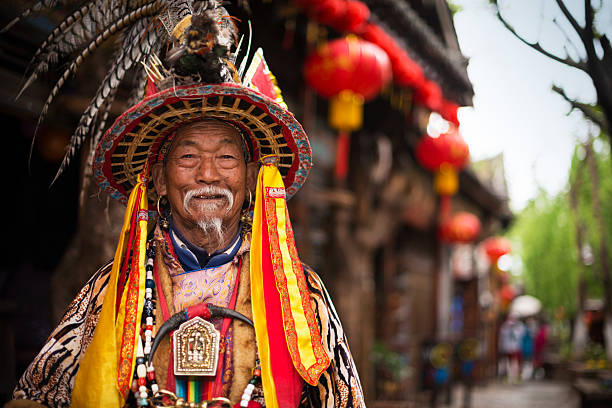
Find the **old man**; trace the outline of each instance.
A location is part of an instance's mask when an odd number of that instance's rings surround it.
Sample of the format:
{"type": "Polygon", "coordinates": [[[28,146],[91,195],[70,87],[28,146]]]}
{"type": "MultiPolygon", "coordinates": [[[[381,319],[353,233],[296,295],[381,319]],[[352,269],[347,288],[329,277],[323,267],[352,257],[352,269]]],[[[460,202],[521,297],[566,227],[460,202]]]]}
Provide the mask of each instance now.
{"type": "Polygon", "coordinates": [[[163,63],[156,55],[145,69],[149,76],[146,98],[120,116],[99,141],[93,161],[94,178],[103,190],[127,206],[114,260],[94,274],[79,293],[41,351],[20,379],[9,407],[29,406],[76,407],[166,406],[309,407],[352,407],[364,405],[360,383],[341,325],[320,278],[299,260],[285,202],[303,185],[311,165],[311,150],[303,128],[286,108],[261,53],[257,52],[244,76],[234,68],[230,46],[224,46],[233,25],[226,22],[227,12],[212,0],[198,7],[166,9],[177,13],[163,63]]]}

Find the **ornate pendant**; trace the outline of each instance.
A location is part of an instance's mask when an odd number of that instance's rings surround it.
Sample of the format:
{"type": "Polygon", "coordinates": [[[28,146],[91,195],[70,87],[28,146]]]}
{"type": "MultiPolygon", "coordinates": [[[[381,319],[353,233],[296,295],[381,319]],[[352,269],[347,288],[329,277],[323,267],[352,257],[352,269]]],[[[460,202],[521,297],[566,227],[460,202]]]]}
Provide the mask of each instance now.
{"type": "Polygon", "coordinates": [[[199,317],[195,317],[181,324],[173,335],[174,374],[182,376],[211,376],[216,374],[219,355],[220,332],[216,330],[213,324],[199,317]]]}

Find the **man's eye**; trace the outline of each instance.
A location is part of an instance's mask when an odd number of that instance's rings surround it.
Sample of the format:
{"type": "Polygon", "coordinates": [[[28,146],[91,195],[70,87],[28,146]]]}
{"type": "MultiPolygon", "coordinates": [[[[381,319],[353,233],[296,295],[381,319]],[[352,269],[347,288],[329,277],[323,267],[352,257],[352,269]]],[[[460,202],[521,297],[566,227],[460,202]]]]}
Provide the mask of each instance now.
{"type": "Polygon", "coordinates": [[[185,154],[178,155],[177,160],[176,160],[178,165],[180,166],[187,167],[194,167],[198,165],[199,161],[199,156],[196,154],[189,153],[185,153],[185,154]]]}
{"type": "Polygon", "coordinates": [[[221,155],[221,158],[224,159],[232,159],[236,158],[232,155],[226,154],[225,155],[221,155]]]}

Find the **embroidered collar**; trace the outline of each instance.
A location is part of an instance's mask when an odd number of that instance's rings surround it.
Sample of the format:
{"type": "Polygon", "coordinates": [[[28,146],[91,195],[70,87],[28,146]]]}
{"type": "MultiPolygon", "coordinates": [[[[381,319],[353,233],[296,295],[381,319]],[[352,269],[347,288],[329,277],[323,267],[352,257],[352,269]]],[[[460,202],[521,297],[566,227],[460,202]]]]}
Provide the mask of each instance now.
{"type": "Polygon", "coordinates": [[[239,226],[237,234],[228,246],[221,250],[216,251],[212,254],[208,254],[206,250],[195,245],[187,240],[174,226],[170,218],[170,228],[169,235],[179,261],[186,272],[219,266],[232,261],[241,246],[242,240],[242,225],[239,226]]]}

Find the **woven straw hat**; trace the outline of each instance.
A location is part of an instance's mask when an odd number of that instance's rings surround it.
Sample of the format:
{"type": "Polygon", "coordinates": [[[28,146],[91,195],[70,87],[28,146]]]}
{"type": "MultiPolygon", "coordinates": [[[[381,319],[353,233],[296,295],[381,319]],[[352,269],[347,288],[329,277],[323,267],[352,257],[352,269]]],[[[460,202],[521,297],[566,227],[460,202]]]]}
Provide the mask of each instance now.
{"type": "MultiPolygon", "coordinates": [[[[279,94],[271,95],[268,91],[276,87],[251,79],[248,86],[239,83],[197,84],[172,87],[151,95],[121,115],[104,135],[97,147],[93,163],[93,172],[96,182],[112,197],[126,204],[131,190],[137,182],[137,178],[147,162],[151,165],[157,161],[160,148],[175,131],[184,125],[204,119],[219,119],[230,123],[240,128],[250,148],[253,162],[266,155],[276,156],[277,164],[285,185],[287,200],[297,192],[306,179],[311,165],[311,149],[305,132],[300,124],[283,104],[279,94]]],[[[249,69],[252,73],[261,72],[271,77],[263,58],[254,69],[249,69]]],[[[155,195],[150,193],[149,202],[155,203],[155,195]]]]}

